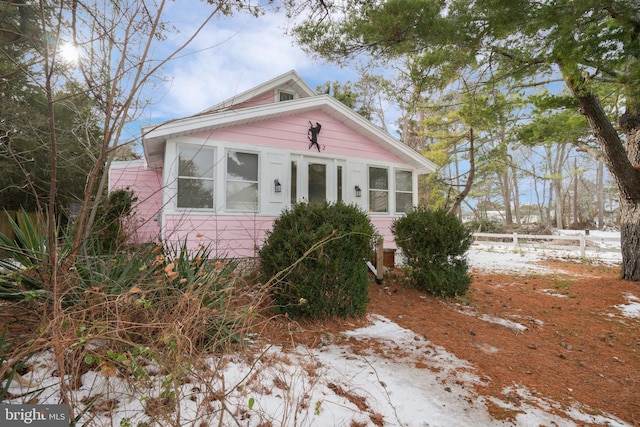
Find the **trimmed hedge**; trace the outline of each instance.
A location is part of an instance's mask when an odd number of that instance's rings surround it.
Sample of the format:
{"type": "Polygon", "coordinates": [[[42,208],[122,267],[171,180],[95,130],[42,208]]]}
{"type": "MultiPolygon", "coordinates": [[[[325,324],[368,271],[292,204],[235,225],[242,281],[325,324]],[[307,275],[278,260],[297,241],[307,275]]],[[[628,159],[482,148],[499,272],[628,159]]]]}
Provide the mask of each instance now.
{"type": "Polygon", "coordinates": [[[338,316],[343,317],[364,315],[368,301],[368,289],[370,282],[365,261],[371,258],[374,229],[367,215],[356,206],[339,202],[334,204],[326,203],[300,203],[283,212],[275,221],[272,230],[268,232],[263,246],[259,253],[264,281],[273,279],[273,298],[278,310],[292,317],[308,316],[318,318],[338,316]]]}
{"type": "Polygon", "coordinates": [[[472,242],[472,232],[466,227],[462,223],[455,214],[450,214],[444,209],[432,210],[424,208],[415,208],[402,217],[397,219],[392,223],[391,230],[395,237],[396,243],[401,249],[406,261],[406,274],[409,281],[416,288],[425,290],[437,296],[447,297],[464,295],[467,291],[471,282],[468,270],[466,254],[472,242]]]}

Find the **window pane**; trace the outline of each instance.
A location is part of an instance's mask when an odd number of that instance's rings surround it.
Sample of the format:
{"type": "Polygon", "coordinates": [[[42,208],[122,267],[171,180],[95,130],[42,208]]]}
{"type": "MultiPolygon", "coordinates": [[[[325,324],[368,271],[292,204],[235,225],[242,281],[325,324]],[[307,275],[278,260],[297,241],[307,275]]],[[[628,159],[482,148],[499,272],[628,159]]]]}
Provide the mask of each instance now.
{"type": "Polygon", "coordinates": [[[412,192],[412,172],[408,171],[396,171],[396,191],[407,191],[412,192]]]}
{"type": "Polygon", "coordinates": [[[396,193],[396,212],[407,212],[412,206],[412,193],[396,193]]]}
{"type": "Polygon", "coordinates": [[[234,182],[227,182],[227,192],[226,197],[228,210],[247,211],[256,211],[258,204],[258,183],[234,182]]]}
{"type": "Polygon", "coordinates": [[[236,211],[251,211],[255,212],[258,208],[258,163],[259,159],[258,154],[229,151],[227,154],[227,171],[226,194],[226,206],[227,210],[236,211]]]}
{"type": "Polygon", "coordinates": [[[369,192],[369,210],[372,212],[388,212],[388,191],[377,191],[373,190],[369,192]]]}
{"type": "Polygon", "coordinates": [[[258,154],[234,152],[227,152],[227,178],[234,180],[252,181],[257,182],[258,180],[258,154]]]}
{"type": "Polygon", "coordinates": [[[279,100],[282,101],[292,100],[294,99],[294,95],[293,93],[281,92],[279,94],[279,100]]]}
{"type": "Polygon", "coordinates": [[[388,212],[388,169],[371,167],[369,169],[369,212],[388,212]]]}
{"type": "Polygon", "coordinates": [[[337,166],[337,201],[342,201],[343,183],[343,179],[342,166],[337,166]]]}
{"type": "Polygon", "coordinates": [[[371,167],[369,170],[369,185],[370,189],[388,190],[388,176],[387,169],[371,167]]]}
{"type": "Polygon", "coordinates": [[[193,146],[180,146],[179,149],[178,175],[183,177],[187,176],[196,177],[202,177],[213,178],[213,171],[215,162],[213,149],[193,146]]]}
{"type": "Polygon", "coordinates": [[[213,209],[214,180],[207,180],[188,178],[178,178],[177,195],[177,206],[180,208],[202,208],[213,209]]]}
{"type": "Polygon", "coordinates": [[[297,162],[292,160],[291,165],[291,197],[290,195],[291,200],[290,200],[292,205],[296,203],[297,203],[297,162]]]}
{"type": "Polygon", "coordinates": [[[322,202],[326,201],[326,165],[322,164],[309,164],[308,167],[309,176],[308,181],[309,202],[322,202]]]}

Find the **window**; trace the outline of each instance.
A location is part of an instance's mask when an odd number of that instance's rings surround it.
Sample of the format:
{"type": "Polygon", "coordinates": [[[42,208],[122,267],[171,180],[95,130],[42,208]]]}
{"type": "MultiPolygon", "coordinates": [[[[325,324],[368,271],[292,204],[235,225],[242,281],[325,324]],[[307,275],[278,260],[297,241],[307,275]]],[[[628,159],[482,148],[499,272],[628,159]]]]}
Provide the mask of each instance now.
{"type": "Polygon", "coordinates": [[[214,205],[214,166],[215,162],[214,149],[194,146],[180,145],[178,148],[178,170],[177,193],[177,208],[213,209],[214,205]]]}
{"type": "Polygon", "coordinates": [[[279,101],[284,101],[293,100],[295,96],[293,93],[285,92],[279,92],[279,101]]]}
{"type": "Polygon", "coordinates": [[[230,211],[255,212],[258,208],[258,167],[259,161],[258,154],[232,151],[227,151],[227,158],[226,193],[226,209],[230,211]]]}
{"type": "Polygon", "coordinates": [[[309,202],[325,202],[326,198],[327,188],[326,184],[327,178],[327,166],[323,164],[308,163],[308,190],[309,202]]]}
{"type": "Polygon", "coordinates": [[[387,169],[374,167],[369,167],[369,212],[388,212],[389,188],[388,172],[387,169]]]}
{"type": "Polygon", "coordinates": [[[343,170],[342,166],[337,166],[337,178],[336,183],[337,181],[337,186],[336,191],[337,189],[337,201],[340,202],[344,199],[342,198],[343,188],[343,170]]]}
{"type": "Polygon", "coordinates": [[[396,208],[396,212],[407,212],[411,208],[413,203],[412,190],[412,171],[406,171],[398,170],[395,172],[396,190],[395,196],[396,208]]]}
{"type": "Polygon", "coordinates": [[[291,192],[290,199],[291,205],[293,205],[297,203],[297,161],[292,161],[291,164],[291,192]]]}

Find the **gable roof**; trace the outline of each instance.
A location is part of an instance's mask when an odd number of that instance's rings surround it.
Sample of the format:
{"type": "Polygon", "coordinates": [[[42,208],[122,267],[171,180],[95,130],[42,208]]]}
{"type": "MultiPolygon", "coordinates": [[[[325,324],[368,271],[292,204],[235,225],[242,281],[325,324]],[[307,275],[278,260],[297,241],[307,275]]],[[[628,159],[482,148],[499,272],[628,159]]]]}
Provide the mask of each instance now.
{"type": "Polygon", "coordinates": [[[334,98],[328,95],[316,95],[300,78],[296,72],[292,71],[234,97],[235,102],[226,101],[193,116],[169,121],[156,125],[142,127],[144,155],[150,167],[159,167],[163,165],[166,140],[171,138],[275,119],[315,111],[321,111],[393,154],[416,169],[418,173],[430,173],[436,170],[436,165],[414,150],[398,140],[334,98]],[[280,87],[284,83],[301,91],[299,98],[282,102],[277,102],[233,110],[228,107],[248,100],[267,91],[280,87]]]}
{"type": "Polygon", "coordinates": [[[233,97],[223,101],[201,112],[206,113],[217,112],[229,109],[234,106],[245,102],[271,91],[277,90],[281,90],[294,93],[300,98],[310,97],[316,95],[315,91],[293,70],[283,74],[233,97]]]}

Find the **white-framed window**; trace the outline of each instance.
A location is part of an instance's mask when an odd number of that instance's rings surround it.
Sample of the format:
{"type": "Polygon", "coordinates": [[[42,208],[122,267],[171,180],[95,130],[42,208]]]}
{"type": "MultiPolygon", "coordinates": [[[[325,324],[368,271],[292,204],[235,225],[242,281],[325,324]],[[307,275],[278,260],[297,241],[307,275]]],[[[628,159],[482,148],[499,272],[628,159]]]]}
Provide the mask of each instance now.
{"type": "Polygon", "coordinates": [[[228,211],[247,212],[256,212],[258,209],[258,204],[259,184],[258,180],[259,174],[259,155],[256,153],[252,153],[229,150],[226,157],[226,208],[228,211]]]}
{"type": "Polygon", "coordinates": [[[295,93],[292,92],[280,91],[278,93],[278,101],[280,102],[284,101],[293,100],[295,97],[295,93]]]}
{"type": "Polygon", "coordinates": [[[378,212],[382,213],[389,212],[389,182],[388,169],[377,167],[369,167],[369,212],[378,212]]]}
{"type": "Polygon", "coordinates": [[[413,206],[413,175],[411,171],[401,170],[395,170],[395,212],[406,212],[413,206]]]}
{"type": "Polygon", "coordinates": [[[202,209],[214,209],[214,177],[215,153],[214,149],[200,146],[188,145],[178,145],[177,208],[202,209]]]}

